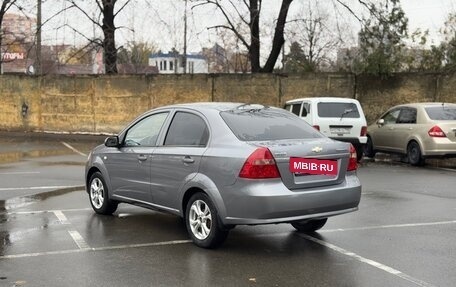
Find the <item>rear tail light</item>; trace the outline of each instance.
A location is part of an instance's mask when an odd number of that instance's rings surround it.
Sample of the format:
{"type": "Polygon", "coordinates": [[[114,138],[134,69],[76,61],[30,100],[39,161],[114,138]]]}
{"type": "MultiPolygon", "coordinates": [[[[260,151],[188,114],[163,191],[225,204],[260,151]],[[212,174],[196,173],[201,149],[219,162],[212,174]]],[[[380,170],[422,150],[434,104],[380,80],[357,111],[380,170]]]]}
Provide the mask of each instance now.
{"type": "Polygon", "coordinates": [[[350,156],[348,165],[347,170],[348,171],[353,171],[357,170],[358,165],[357,162],[357,154],[356,150],[352,144],[350,146],[350,156]]]}
{"type": "Polygon", "coordinates": [[[446,137],[445,133],[442,130],[439,126],[435,126],[431,128],[428,132],[429,136],[434,137],[446,137]]]}
{"type": "Polygon", "coordinates": [[[276,178],[280,178],[280,174],[273,156],[269,149],[264,147],[262,147],[257,149],[248,157],[241,170],[238,176],[242,178],[255,179],[276,178]]]}
{"type": "Polygon", "coordinates": [[[319,125],[314,125],[313,128],[319,131],[320,131],[320,129],[319,125]]]}
{"type": "Polygon", "coordinates": [[[360,134],[360,136],[366,136],[367,134],[367,126],[362,126],[360,134]]]}

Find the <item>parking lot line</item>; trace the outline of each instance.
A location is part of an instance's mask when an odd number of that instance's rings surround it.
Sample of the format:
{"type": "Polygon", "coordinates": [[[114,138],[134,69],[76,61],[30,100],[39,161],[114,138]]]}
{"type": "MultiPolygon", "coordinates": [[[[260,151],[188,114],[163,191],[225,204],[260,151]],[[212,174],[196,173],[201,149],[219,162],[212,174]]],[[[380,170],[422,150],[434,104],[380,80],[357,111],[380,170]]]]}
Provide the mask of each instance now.
{"type": "Polygon", "coordinates": [[[87,157],[87,154],[84,153],[78,150],[69,144],[67,143],[62,141],[61,143],[68,148],[78,154],[82,156],[87,157]]]}
{"type": "Polygon", "coordinates": [[[53,212],[58,219],[59,219],[60,223],[61,224],[66,225],[70,224],[68,220],[61,210],[57,210],[53,211],[53,212]]]}
{"type": "Polygon", "coordinates": [[[80,208],[76,209],[70,209],[52,210],[38,210],[24,211],[12,212],[8,212],[9,215],[23,215],[31,214],[50,213],[54,213],[58,211],[63,212],[70,212],[87,211],[92,210],[92,208],[80,208]]]}
{"type": "Polygon", "coordinates": [[[79,248],[80,249],[90,249],[89,245],[86,242],[79,232],[78,232],[75,230],[69,230],[68,232],[72,238],[73,240],[79,248]]]}
{"type": "Polygon", "coordinates": [[[441,225],[452,224],[456,224],[456,220],[452,220],[450,221],[429,222],[423,223],[418,223],[402,224],[388,225],[370,226],[362,227],[333,229],[319,230],[319,232],[325,233],[334,232],[353,231],[366,230],[379,229],[392,228],[413,227],[428,226],[441,225]]]}
{"type": "Polygon", "coordinates": [[[0,256],[0,259],[12,259],[34,257],[50,255],[60,255],[76,253],[85,252],[107,251],[112,250],[117,250],[135,248],[151,247],[158,246],[162,246],[184,244],[191,243],[191,240],[174,240],[172,241],[167,241],[148,243],[139,244],[123,245],[110,246],[94,248],[76,249],[65,250],[44,252],[28,253],[20,254],[6,255],[0,256]]]}
{"type": "Polygon", "coordinates": [[[31,174],[38,174],[41,172],[35,171],[31,171],[27,172],[0,172],[0,175],[16,175],[31,174]]]}
{"type": "Polygon", "coordinates": [[[0,191],[7,191],[24,190],[33,190],[52,189],[56,189],[75,188],[79,188],[79,187],[83,188],[85,186],[76,185],[72,185],[74,186],[44,186],[26,187],[16,187],[4,188],[0,188],[0,191]]]}
{"type": "Polygon", "coordinates": [[[393,268],[378,262],[361,256],[353,252],[351,252],[335,245],[316,238],[305,234],[298,234],[300,237],[318,244],[333,250],[337,252],[350,257],[358,261],[372,266],[393,275],[415,284],[415,285],[425,287],[433,287],[435,286],[419,279],[413,277],[393,268]]]}

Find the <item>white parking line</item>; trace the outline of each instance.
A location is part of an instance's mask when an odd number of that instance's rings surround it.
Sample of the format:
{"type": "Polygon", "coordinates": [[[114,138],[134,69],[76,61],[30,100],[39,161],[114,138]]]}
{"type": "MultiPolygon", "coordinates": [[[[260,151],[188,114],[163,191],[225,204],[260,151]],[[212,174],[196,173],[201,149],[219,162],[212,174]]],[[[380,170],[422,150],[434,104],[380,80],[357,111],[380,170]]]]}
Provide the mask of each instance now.
{"type": "Polygon", "coordinates": [[[76,244],[79,248],[80,249],[90,249],[89,245],[86,242],[79,232],[78,232],[75,230],[69,230],[68,232],[76,244]]]}
{"type": "Polygon", "coordinates": [[[305,234],[297,234],[301,237],[308,240],[326,247],[342,254],[350,257],[360,262],[367,264],[384,271],[388,273],[401,278],[414,284],[418,286],[429,287],[435,286],[419,279],[413,277],[393,268],[370,259],[361,256],[355,253],[349,251],[330,243],[321,240],[305,234]]]}
{"type": "Polygon", "coordinates": [[[79,187],[83,188],[85,186],[76,185],[72,185],[74,186],[44,186],[26,187],[14,187],[4,188],[0,188],[0,191],[7,191],[24,190],[35,190],[52,189],[56,189],[71,188],[75,188],[79,187]]]}
{"type": "Polygon", "coordinates": [[[333,229],[319,230],[318,232],[322,233],[337,232],[350,231],[354,231],[378,229],[392,228],[413,227],[428,226],[441,225],[452,224],[456,224],[456,220],[452,220],[450,221],[442,221],[436,222],[418,223],[402,224],[388,225],[372,226],[360,227],[351,228],[339,229],[333,229]]]}
{"type": "Polygon", "coordinates": [[[41,172],[35,171],[31,172],[0,172],[0,175],[16,175],[31,174],[38,174],[41,172]]]}
{"type": "Polygon", "coordinates": [[[61,224],[66,225],[70,224],[70,223],[66,217],[61,210],[55,210],[57,211],[53,211],[53,212],[58,219],[59,219],[60,223],[61,224]]]}
{"type": "MultiPolygon", "coordinates": [[[[68,232],[71,237],[75,243],[79,248],[80,249],[87,249],[91,248],[89,246],[79,232],[75,230],[68,230],[68,232]]],[[[62,210],[56,210],[52,212],[55,214],[55,215],[59,220],[62,225],[69,225],[71,224],[63,213],[62,210]]]]}
{"type": "Polygon", "coordinates": [[[82,211],[86,211],[93,210],[90,208],[80,208],[78,209],[71,209],[53,210],[45,210],[27,211],[9,212],[7,213],[10,215],[23,215],[32,214],[49,213],[54,213],[58,211],[63,212],[73,212],[82,211]]]}
{"type": "Polygon", "coordinates": [[[69,144],[65,142],[62,141],[61,143],[68,148],[78,154],[82,156],[88,157],[86,156],[88,155],[78,150],[69,144]]]}
{"type": "Polygon", "coordinates": [[[112,250],[117,250],[135,248],[149,247],[158,246],[164,246],[173,245],[184,244],[192,242],[191,240],[175,240],[171,241],[167,241],[150,243],[138,244],[126,245],[122,245],[103,247],[93,248],[79,249],[75,249],[59,251],[42,252],[7,255],[0,256],[0,259],[11,259],[22,258],[43,256],[52,255],[58,255],[85,252],[105,251],[112,250]]]}

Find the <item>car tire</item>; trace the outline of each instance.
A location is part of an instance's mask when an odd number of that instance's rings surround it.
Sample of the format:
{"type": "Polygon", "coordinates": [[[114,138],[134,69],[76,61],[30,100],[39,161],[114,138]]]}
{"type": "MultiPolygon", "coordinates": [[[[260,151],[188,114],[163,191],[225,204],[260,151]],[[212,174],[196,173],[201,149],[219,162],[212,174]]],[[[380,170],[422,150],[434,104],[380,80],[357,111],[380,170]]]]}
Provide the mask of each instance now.
{"type": "Polygon", "coordinates": [[[370,158],[374,158],[376,153],[376,152],[373,147],[372,139],[369,136],[367,139],[367,142],[364,148],[364,155],[370,158]]]}
{"type": "Polygon", "coordinates": [[[189,200],[186,207],[185,219],[187,230],[193,242],[199,247],[211,249],[218,247],[224,242],[228,235],[229,231],[221,224],[216,207],[212,202],[208,195],[204,193],[196,193],[189,200]]]}
{"type": "Polygon", "coordinates": [[[422,155],[420,147],[418,143],[414,141],[413,141],[411,142],[410,142],[407,148],[407,157],[410,164],[414,166],[420,166],[424,165],[425,161],[422,155]]]}
{"type": "Polygon", "coordinates": [[[299,232],[313,232],[320,229],[326,224],[327,220],[327,218],[322,218],[324,219],[318,219],[303,221],[293,222],[289,223],[299,232]]]}
{"type": "Polygon", "coordinates": [[[362,145],[355,145],[355,149],[357,154],[357,162],[360,162],[361,161],[363,157],[363,153],[364,153],[363,151],[364,149],[362,145]]]}
{"type": "Polygon", "coordinates": [[[95,212],[99,214],[106,215],[110,215],[115,212],[118,206],[118,202],[110,199],[108,189],[104,179],[100,172],[95,172],[90,178],[89,183],[87,189],[89,195],[89,199],[92,207],[95,212]]]}

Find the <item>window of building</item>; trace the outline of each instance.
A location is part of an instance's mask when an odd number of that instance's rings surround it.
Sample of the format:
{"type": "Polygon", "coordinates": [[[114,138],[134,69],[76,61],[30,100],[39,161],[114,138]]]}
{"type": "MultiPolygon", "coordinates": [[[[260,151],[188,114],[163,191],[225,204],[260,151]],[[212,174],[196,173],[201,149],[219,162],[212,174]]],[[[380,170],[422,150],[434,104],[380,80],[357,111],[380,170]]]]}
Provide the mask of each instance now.
{"type": "Polygon", "coordinates": [[[169,61],[169,66],[171,71],[175,70],[174,69],[174,65],[173,61],[169,61]]]}
{"type": "Polygon", "coordinates": [[[160,70],[163,70],[162,60],[161,62],[160,60],[160,70]]]}
{"type": "Polygon", "coordinates": [[[163,70],[167,70],[167,61],[163,61],[163,70]]]}

